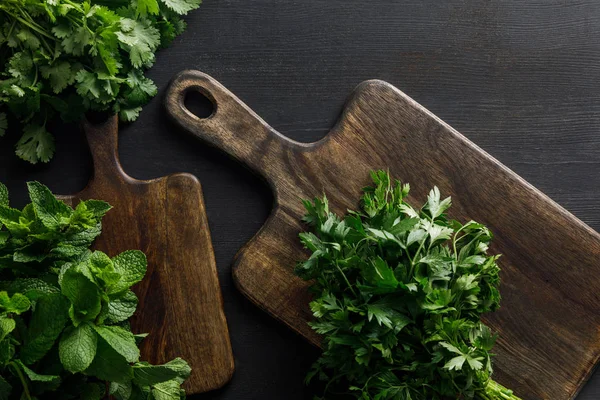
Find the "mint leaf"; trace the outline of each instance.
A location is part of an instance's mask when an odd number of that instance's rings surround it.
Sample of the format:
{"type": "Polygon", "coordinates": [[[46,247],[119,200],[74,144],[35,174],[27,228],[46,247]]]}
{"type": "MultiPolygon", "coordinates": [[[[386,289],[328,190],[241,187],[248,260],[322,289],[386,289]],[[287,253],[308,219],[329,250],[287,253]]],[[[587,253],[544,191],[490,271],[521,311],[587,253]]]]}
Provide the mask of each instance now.
{"type": "Polygon", "coordinates": [[[179,358],[177,358],[163,365],[151,365],[145,362],[136,363],[133,367],[134,377],[134,382],[141,386],[149,386],[175,379],[176,380],[180,380],[180,383],[189,377],[191,369],[185,361],[179,358]]]}
{"type": "Polygon", "coordinates": [[[0,377],[0,400],[8,400],[12,390],[12,386],[1,376],[0,377]]]}
{"type": "Polygon", "coordinates": [[[123,356],[127,362],[138,362],[140,354],[133,334],[130,332],[118,326],[94,326],[95,331],[119,354],[123,356]]]}
{"type": "Polygon", "coordinates": [[[29,309],[31,305],[30,300],[25,296],[20,293],[15,293],[11,298],[6,291],[0,291],[0,312],[19,314],[23,313],[29,309]]]}
{"type": "Polygon", "coordinates": [[[135,250],[130,250],[122,253],[113,258],[112,260],[116,272],[120,274],[121,277],[119,281],[109,288],[109,294],[113,294],[125,291],[135,284],[141,281],[144,277],[146,273],[147,261],[145,254],[143,252],[135,250]]]}
{"type": "Polygon", "coordinates": [[[106,396],[106,391],[105,384],[101,383],[87,383],[84,388],[83,392],[81,396],[81,400],[103,400],[106,396]]]}
{"type": "Polygon", "coordinates": [[[45,375],[39,374],[35,372],[29,368],[18,359],[16,362],[26,375],[31,382],[41,382],[54,384],[58,384],[60,381],[60,376],[56,375],[45,375]]]}
{"type": "Polygon", "coordinates": [[[169,381],[157,384],[151,388],[151,392],[155,400],[181,400],[181,392],[180,383],[174,379],[169,381]]]}
{"type": "Polygon", "coordinates": [[[94,360],[86,371],[86,374],[94,376],[102,380],[110,381],[126,385],[130,382],[133,377],[133,372],[132,368],[125,358],[113,349],[106,341],[99,337],[97,345],[97,351],[94,360]]]}
{"type": "Polygon", "coordinates": [[[108,308],[105,322],[109,324],[113,324],[124,321],[128,319],[135,313],[138,303],[138,298],[133,292],[129,290],[119,297],[115,299],[110,299],[108,304],[108,308]]]}
{"type": "Polygon", "coordinates": [[[9,334],[14,330],[16,326],[16,322],[11,318],[4,316],[0,316],[0,341],[4,340],[8,334],[9,334]]]}
{"type": "Polygon", "coordinates": [[[73,210],[63,202],[57,199],[47,187],[38,182],[27,182],[28,188],[33,207],[37,216],[45,227],[52,230],[56,230],[67,224],[73,210]]]}
{"type": "Polygon", "coordinates": [[[34,363],[41,359],[51,349],[64,328],[68,320],[68,314],[69,304],[68,300],[59,293],[52,293],[41,297],[37,300],[35,310],[33,311],[22,349],[21,350],[21,358],[23,362],[29,365],[34,363]]]}
{"type": "Polygon", "coordinates": [[[112,207],[111,205],[104,201],[96,200],[88,200],[80,203],[85,205],[87,211],[91,213],[94,217],[99,218],[103,217],[112,207]]]}
{"type": "Polygon", "coordinates": [[[31,300],[36,300],[48,294],[61,293],[58,288],[43,280],[38,278],[19,278],[10,283],[8,290],[9,293],[13,293],[20,292],[31,300]]]}
{"type": "Polygon", "coordinates": [[[69,312],[72,322],[76,326],[85,321],[92,321],[99,315],[101,308],[101,296],[98,286],[82,273],[78,271],[76,267],[70,267],[63,275],[60,284],[62,294],[68,298],[72,302],[69,312]]]}
{"type": "Polygon", "coordinates": [[[96,354],[97,344],[98,339],[95,331],[89,323],[83,323],[76,327],[71,327],[66,330],[61,337],[59,345],[59,353],[61,362],[66,370],[74,373],[83,371],[90,366],[96,354]]]}
{"type": "Polygon", "coordinates": [[[132,393],[132,385],[130,381],[125,383],[111,382],[109,390],[109,394],[117,400],[130,400],[132,393]]]}

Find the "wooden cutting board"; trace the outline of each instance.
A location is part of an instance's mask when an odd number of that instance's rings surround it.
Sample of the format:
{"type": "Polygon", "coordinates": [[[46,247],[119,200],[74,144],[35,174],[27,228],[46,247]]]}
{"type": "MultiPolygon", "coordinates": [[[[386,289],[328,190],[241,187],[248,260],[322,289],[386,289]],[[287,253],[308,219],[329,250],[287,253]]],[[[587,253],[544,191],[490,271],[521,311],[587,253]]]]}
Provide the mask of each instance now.
{"type": "Polygon", "coordinates": [[[501,335],[496,347],[495,378],[525,399],[565,400],[574,398],[598,361],[600,353],[600,235],[399,90],[383,81],[368,81],[359,85],[348,101],[338,123],[324,139],[310,144],[294,142],[279,134],[230,92],[209,76],[196,71],[185,71],[173,79],[165,100],[168,113],[184,129],[242,162],[262,176],[274,192],[274,208],[266,224],[238,254],[234,263],[234,278],[240,290],[256,304],[317,345],[320,340],[306,324],[311,317],[305,283],[292,275],[297,261],[306,257],[296,236],[305,228],[299,221],[304,212],[301,200],[327,194],[333,211],[343,214],[347,208],[356,208],[362,187],[370,183],[369,170],[386,169],[412,187],[411,201],[422,204],[428,191],[435,185],[453,200],[450,216],[463,221],[473,219],[488,225],[495,234],[492,251],[502,253],[502,308],[484,319],[501,335]],[[201,120],[184,107],[185,94],[192,90],[201,92],[213,102],[215,110],[210,117],[201,120]]]}
{"type": "Polygon", "coordinates": [[[103,234],[95,241],[94,248],[105,252],[112,257],[126,250],[139,249],[147,255],[148,267],[145,279],[132,288],[139,298],[138,310],[132,319],[132,330],[137,333],[148,332],[149,336],[141,344],[142,359],[154,363],[164,363],[176,357],[184,358],[192,367],[192,373],[184,387],[189,394],[218,389],[230,380],[234,369],[234,363],[210,235],[200,182],[191,174],[177,174],[148,181],[142,181],[131,178],[122,170],[118,157],[118,122],[115,116],[101,126],[83,125],[93,158],[94,168],[93,176],[85,189],[74,195],[61,197],[69,204],[76,205],[79,200],[96,199],[107,201],[114,207],[103,219],[103,234]]]}

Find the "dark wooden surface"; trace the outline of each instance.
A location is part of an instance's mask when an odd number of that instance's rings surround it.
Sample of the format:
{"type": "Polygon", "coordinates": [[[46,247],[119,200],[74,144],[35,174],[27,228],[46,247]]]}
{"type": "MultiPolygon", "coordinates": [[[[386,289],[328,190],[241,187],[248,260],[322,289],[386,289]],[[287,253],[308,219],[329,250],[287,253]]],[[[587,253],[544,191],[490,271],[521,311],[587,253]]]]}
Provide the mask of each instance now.
{"type": "Polygon", "coordinates": [[[145,181],[133,179],[122,170],[118,155],[118,121],[116,116],[103,123],[95,125],[85,124],[85,133],[93,158],[93,174],[88,184],[82,191],[70,196],[60,196],[64,201],[74,207],[81,200],[100,199],[108,202],[114,207],[103,220],[103,234],[94,242],[94,249],[103,251],[112,257],[130,249],[139,249],[147,255],[148,267],[145,279],[133,288],[139,299],[138,310],[131,320],[133,332],[150,334],[141,344],[141,358],[155,364],[165,363],[177,357],[183,357],[193,370],[184,387],[188,393],[201,393],[220,388],[230,381],[234,368],[234,363],[212,244],[200,183],[190,174],[180,173],[145,181]]]}
{"type": "MultiPolygon", "coordinates": [[[[199,11],[189,16],[189,30],[168,49],[161,52],[150,75],[163,91],[172,75],[184,69],[201,69],[218,79],[279,131],[298,141],[310,142],[321,138],[333,125],[349,92],[361,81],[377,77],[394,84],[595,229],[600,230],[599,188],[600,140],[600,3],[594,0],[512,0],[500,1],[478,0],[362,0],[259,0],[253,1],[207,0],[199,11]]],[[[199,399],[311,399],[302,382],[303,375],[317,353],[300,338],[251,304],[233,286],[230,266],[236,251],[260,229],[270,210],[272,200],[267,186],[233,161],[193,139],[168,122],[158,98],[145,108],[138,122],[121,130],[120,151],[123,167],[133,178],[148,179],[183,171],[194,173],[202,183],[236,361],[236,372],[231,383],[220,391],[195,397],[199,399]]],[[[21,205],[25,202],[25,179],[39,179],[58,193],[71,193],[83,189],[91,174],[91,159],[82,136],[74,126],[58,130],[58,156],[49,166],[31,167],[11,156],[15,134],[0,142],[0,180],[6,182],[21,205]]],[[[600,374],[585,387],[578,400],[600,399],[600,374]]]]}
{"type": "Polygon", "coordinates": [[[237,288],[254,303],[318,346],[320,339],[308,325],[312,317],[306,283],[292,274],[297,261],[307,256],[297,237],[306,228],[301,222],[305,210],[300,200],[328,195],[330,209],[339,214],[356,207],[363,188],[370,183],[369,171],[383,169],[411,184],[411,198],[414,204],[423,204],[431,187],[437,186],[444,195],[452,197],[453,205],[448,215],[465,223],[470,220],[481,222],[495,233],[490,253],[501,254],[502,304],[501,310],[483,318],[500,337],[495,348],[495,379],[525,400],[572,400],[600,358],[600,344],[597,333],[600,322],[600,235],[396,88],[381,80],[364,81],[354,90],[334,128],[322,140],[309,144],[292,141],[273,129],[232,93],[211,77],[198,71],[184,71],[173,79],[165,94],[165,106],[170,117],[186,131],[243,163],[267,181],[274,194],[274,208],[263,228],[240,250],[233,262],[233,273],[237,288]],[[186,107],[185,100],[191,92],[204,94],[215,106],[212,115],[200,119],[186,107]]]}

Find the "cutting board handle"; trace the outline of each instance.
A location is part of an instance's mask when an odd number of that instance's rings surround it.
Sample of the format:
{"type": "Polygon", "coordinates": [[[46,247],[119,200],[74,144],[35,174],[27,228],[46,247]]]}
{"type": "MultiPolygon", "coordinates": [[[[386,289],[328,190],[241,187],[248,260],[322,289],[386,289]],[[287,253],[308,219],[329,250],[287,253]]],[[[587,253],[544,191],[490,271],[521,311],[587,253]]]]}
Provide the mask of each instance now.
{"type": "Polygon", "coordinates": [[[104,181],[113,182],[120,180],[127,176],[123,170],[119,161],[118,150],[118,116],[115,115],[108,118],[106,121],[99,124],[94,124],[84,118],[82,126],[85,133],[93,161],[93,175],[89,184],[97,184],[104,181]]]}
{"type": "Polygon", "coordinates": [[[291,140],[280,134],[271,127],[238,98],[213,78],[201,72],[192,70],[186,70],[175,76],[168,87],[164,101],[166,109],[170,117],[180,126],[195,136],[222,150],[250,167],[266,176],[270,172],[279,170],[281,160],[285,160],[285,152],[303,145],[291,140]],[[185,96],[191,91],[197,91],[209,99],[213,105],[213,112],[208,118],[201,118],[192,113],[185,105],[185,96]]]}

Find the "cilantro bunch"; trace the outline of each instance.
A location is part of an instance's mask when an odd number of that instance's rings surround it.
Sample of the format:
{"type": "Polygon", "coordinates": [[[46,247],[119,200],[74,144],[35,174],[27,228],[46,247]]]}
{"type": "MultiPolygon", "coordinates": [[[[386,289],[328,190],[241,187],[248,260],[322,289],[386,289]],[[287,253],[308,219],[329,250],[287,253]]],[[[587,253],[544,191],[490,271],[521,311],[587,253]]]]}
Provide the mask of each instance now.
{"type": "Polygon", "coordinates": [[[0,107],[6,111],[0,112],[0,136],[3,136],[8,126],[7,111],[24,131],[16,146],[16,155],[32,163],[47,162],[52,158],[55,149],[53,137],[46,128],[48,123],[57,116],[66,121],[76,121],[89,110],[117,113],[124,122],[136,120],[141,109],[158,90],[153,82],[144,76],[144,71],[154,64],[156,50],[166,46],[186,28],[181,16],[200,6],[201,0],[1,0],[0,8],[0,107]]]}
{"type": "Polygon", "coordinates": [[[296,273],[306,280],[311,280],[314,299],[310,304],[315,320],[310,326],[323,337],[323,352],[307,379],[317,376],[328,383],[327,389],[347,384],[353,397],[358,399],[391,400],[439,400],[444,399],[519,400],[512,392],[491,380],[492,368],[491,353],[496,337],[481,320],[481,314],[497,310],[500,301],[498,255],[486,254],[493,235],[486,227],[473,221],[463,224],[446,218],[445,212],[451,205],[451,198],[441,199],[437,186],[431,191],[423,208],[415,209],[405,201],[410,185],[391,181],[389,174],[383,171],[371,173],[376,187],[365,187],[359,211],[350,211],[343,219],[329,211],[326,197],[304,202],[307,212],[305,219],[314,232],[301,233],[301,241],[312,253],[309,259],[297,266],[296,273]]]}
{"type": "Polygon", "coordinates": [[[131,333],[127,321],[137,309],[138,299],[129,287],[142,280],[146,272],[146,256],[140,251],[127,251],[111,259],[103,252],[87,250],[101,231],[101,218],[111,207],[105,202],[93,200],[80,202],[74,210],[55,198],[46,187],[31,181],[28,185],[31,201],[23,210],[9,208],[7,189],[0,183],[0,400],[71,399],[99,400],[110,396],[117,400],[179,400],[186,397],[181,385],[190,373],[190,368],[184,360],[178,358],[163,365],[154,366],[139,360],[138,342],[146,336],[131,333]]]}

